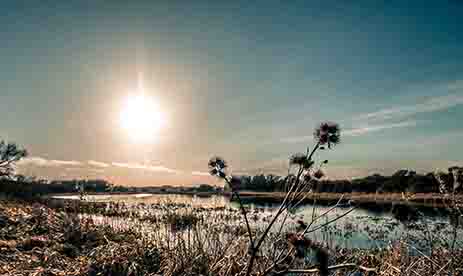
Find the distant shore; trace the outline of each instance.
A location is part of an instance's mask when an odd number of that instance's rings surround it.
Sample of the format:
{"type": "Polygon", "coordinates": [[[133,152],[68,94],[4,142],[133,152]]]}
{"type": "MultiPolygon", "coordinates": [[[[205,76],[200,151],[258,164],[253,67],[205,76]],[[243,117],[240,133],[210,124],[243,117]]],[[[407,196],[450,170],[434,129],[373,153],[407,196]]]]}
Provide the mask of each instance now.
{"type": "MultiPolygon", "coordinates": [[[[445,202],[447,198],[441,194],[435,193],[423,193],[409,194],[407,199],[407,195],[400,193],[319,193],[309,193],[303,203],[311,203],[315,202],[319,204],[338,201],[343,196],[343,202],[351,201],[352,203],[369,205],[372,204],[403,204],[421,206],[435,207],[440,208],[445,207],[445,202]]],[[[285,194],[281,192],[251,192],[245,191],[240,193],[241,198],[246,201],[250,200],[254,201],[271,202],[277,203],[284,199],[285,194]]],[[[463,195],[458,195],[456,198],[463,199],[463,195]]]]}

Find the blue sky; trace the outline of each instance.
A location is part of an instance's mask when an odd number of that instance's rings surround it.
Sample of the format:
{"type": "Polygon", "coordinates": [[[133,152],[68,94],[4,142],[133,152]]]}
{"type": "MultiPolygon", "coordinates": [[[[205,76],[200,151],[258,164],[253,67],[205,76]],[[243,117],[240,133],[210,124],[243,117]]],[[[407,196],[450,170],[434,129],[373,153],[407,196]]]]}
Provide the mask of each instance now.
{"type": "Polygon", "coordinates": [[[422,171],[462,164],[463,110],[463,4],[459,1],[249,1],[130,1],[102,1],[2,1],[0,8],[0,108],[3,118],[0,122],[0,138],[17,142],[30,150],[30,158],[18,167],[24,173],[52,178],[103,177],[122,184],[187,184],[214,181],[204,174],[209,156],[219,155],[228,160],[235,172],[284,172],[288,156],[312,143],[311,133],[320,120],[338,121],[343,129],[343,143],[323,156],[330,159],[328,176],[338,178],[362,176],[374,172],[391,173],[400,168],[411,168],[422,171]],[[168,122],[152,140],[137,144],[129,140],[118,122],[121,106],[135,89],[141,74],[146,93],[158,102],[168,122]]]}

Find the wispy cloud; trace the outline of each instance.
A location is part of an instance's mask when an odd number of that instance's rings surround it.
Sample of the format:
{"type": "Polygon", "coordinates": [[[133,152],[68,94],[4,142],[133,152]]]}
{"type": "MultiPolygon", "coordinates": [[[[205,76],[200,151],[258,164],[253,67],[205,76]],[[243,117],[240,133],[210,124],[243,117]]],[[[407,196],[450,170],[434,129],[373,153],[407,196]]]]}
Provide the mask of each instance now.
{"type": "Polygon", "coordinates": [[[106,168],[110,166],[111,165],[103,162],[102,162],[91,160],[87,161],[87,163],[91,166],[103,168],[106,168]]]}
{"type": "Polygon", "coordinates": [[[113,162],[112,165],[116,167],[132,169],[137,169],[150,171],[157,172],[176,173],[180,173],[181,171],[173,169],[168,168],[163,166],[154,166],[141,164],[135,163],[125,163],[113,162]]]}
{"type": "MultiPolygon", "coordinates": [[[[126,163],[118,162],[106,163],[93,160],[90,160],[84,163],[79,161],[71,160],[51,160],[40,157],[29,157],[21,160],[18,163],[19,166],[25,166],[48,167],[60,167],[70,171],[79,170],[92,171],[99,172],[103,172],[103,169],[112,168],[110,167],[119,168],[136,169],[150,171],[154,172],[169,173],[182,173],[182,171],[174,169],[169,168],[164,166],[156,166],[144,164],[136,163],[126,163]],[[94,169],[84,166],[88,165],[95,168],[94,169]]],[[[203,175],[202,172],[192,172],[193,175],[203,175]]]]}
{"type": "MultiPolygon", "coordinates": [[[[463,80],[459,80],[449,84],[437,86],[436,89],[449,94],[440,96],[429,97],[422,101],[410,104],[403,104],[381,109],[373,112],[357,115],[352,118],[350,123],[355,127],[343,131],[342,136],[357,136],[389,129],[414,126],[418,123],[414,120],[410,120],[412,116],[423,113],[428,113],[445,110],[459,105],[463,105],[463,80]],[[387,120],[391,123],[386,123],[387,120]]],[[[311,135],[302,136],[288,137],[281,139],[281,142],[288,143],[297,143],[310,141],[312,137],[311,135]]]]}
{"type": "Polygon", "coordinates": [[[66,166],[81,166],[82,164],[81,162],[72,160],[50,160],[40,157],[29,157],[23,159],[18,162],[18,165],[32,165],[42,167],[47,167],[66,166]]]}
{"type": "Polygon", "coordinates": [[[50,162],[59,166],[61,165],[68,166],[79,166],[84,165],[81,162],[72,160],[71,161],[61,160],[51,160],[48,162],[50,162]]]}
{"type": "MultiPolygon", "coordinates": [[[[357,136],[364,135],[368,134],[372,132],[378,132],[384,130],[395,128],[398,128],[414,126],[418,123],[412,120],[403,121],[402,122],[385,124],[368,125],[357,127],[341,131],[342,136],[357,136]]],[[[307,136],[300,136],[288,137],[281,139],[282,142],[287,143],[298,143],[311,141],[313,138],[313,136],[305,135],[307,136]]]]}
{"type": "Polygon", "coordinates": [[[360,127],[347,130],[342,132],[343,137],[344,136],[358,136],[366,134],[373,132],[377,132],[383,130],[395,128],[399,128],[413,126],[417,125],[416,121],[403,121],[403,122],[387,124],[376,125],[360,127]]]}
{"type": "MultiPolygon", "coordinates": [[[[415,115],[421,113],[426,113],[438,111],[443,110],[459,105],[463,104],[463,93],[444,95],[430,98],[422,102],[416,104],[396,106],[394,107],[382,109],[374,112],[362,114],[353,119],[360,120],[386,120],[390,119],[407,117],[415,115]]],[[[454,87],[453,90],[458,90],[458,87],[454,87]]]]}
{"type": "Polygon", "coordinates": [[[206,172],[194,171],[190,173],[193,175],[198,176],[210,176],[210,174],[206,172]]]}
{"type": "Polygon", "coordinates": [[[30,157],[22,159],[18,163],[18,165],[22,165],[24,166],[29,165],[33,165],[43,167],[50,166],[50,164],[49,160],[39,157],[30,157]]]}

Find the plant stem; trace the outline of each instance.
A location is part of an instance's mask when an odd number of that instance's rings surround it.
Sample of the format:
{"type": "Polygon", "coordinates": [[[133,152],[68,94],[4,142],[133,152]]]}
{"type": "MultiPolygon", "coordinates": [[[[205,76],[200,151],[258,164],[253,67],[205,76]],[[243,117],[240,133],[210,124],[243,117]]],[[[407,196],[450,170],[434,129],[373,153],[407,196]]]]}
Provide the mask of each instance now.
{"type": "Polygon", "coordinates": [[[242,214],[245,220],[245,222],[247,229],[249,235],[250,243],[252,250],[254,250],[254,243],[253,241],[251,229],[248,221],[247,214],[247,213],[243,205],[240,197],[238,193],[239,192],[234,191],[234,193],[238,200],[242,214]]]}
{"type": "MultiPolygon", "coordinates": [[[[294,183],[289,190],[286,195],[277,212],[270,223],[267,227],[254,248],[250,259],[248,265],[246,276],[249,276],[251,273],[255,258],[258,251],[270,230],[277,219],[286,208],[286,204],[293,191],[295,187],[297,191],[297,187],[300,181],[300,177],[304,170],[301,165],[299,170],[294,183]]],[[[320,141],[318,141],[316,145],[309,154],[307,150],[307,158],[310,160],[320,145],[320,141]]]]}
{"type": "MultiPolygon", "coordinates": [[[[315,213],[312,213],[312,219],[311,222],[302,233],[301,235],[305,235],[310,228],[313,224],[315,221],[331,212],[332,211],[337,207],[342,200],[344,196],[345,195],[342,195],[336,204],[333,206],[328,210],[322,214],[318,216],[315,218],[313,215],[315,213]]],[[[314,206],[315,208],[315,205],[314,206]]]]}
{"type": "Polygon", "coordinates": [[[320,226],[313,229],[304,233],[305,234],[311,233],[316,231],[324,227],[325,227],[333,222],[338,220],[347,215],[356,209],[356,207],[352,207],[352,208],[348,210],[348,211],[341,215],[321,225],[320,226]]]}
{"type": "Polygon", "coordinates": [[[300,168],[296,179],[294,183],[286,195],[277,212],[270,223],[267,227],[254,248],[249,262],[248,264],[248,268],[245,276],[249,276],[252,270],[252,269],[256,255],[259,249],[266,237],[273,225],[276,221],[279,216],[285,209],[286,203],[294,188],[298,185],[300,177],[303,171],[302,168],[300,168]]]}
{"type": "Polygon", "coordinates": [[[308,160],[311,160],[313,155],[317,149],[318,149],[320,145],[320,141],[318,141],[316,145],[310,154],[309,156],[308,154],[308,160]]]}

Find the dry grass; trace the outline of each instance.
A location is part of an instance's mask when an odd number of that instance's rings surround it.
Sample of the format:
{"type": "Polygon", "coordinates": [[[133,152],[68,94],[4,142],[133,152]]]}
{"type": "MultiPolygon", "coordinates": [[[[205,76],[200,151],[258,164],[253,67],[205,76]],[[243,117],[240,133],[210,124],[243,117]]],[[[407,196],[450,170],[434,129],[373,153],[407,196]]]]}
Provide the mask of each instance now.
{"type": "MultiPolygon", "coordinates": [[[[233,211],[221,210],[209,211],[199,210],[186,212],[181,208],[172,208],[168,210],[161,206],[156,206],[161,212],[149,213],[128,212],[120,206],[120,210],[105,210],[112,216],[96,215],[84,215],[52,209],[44,205],[2,201],[0,205],[1,220],[6,223],[0,224],[0,275],[164,275],[168,276],[181,275],[244,275],[248,258],[248,241],[247,232],[243,225],[235,223],[233,217],[240,215],[233,211]],[[182,227],[171,227],[178,224],[182,227]]],[[[456,275],[461,275],[463,266],[463,250],[452,252],[444,248],[436,248],[432,256],[421,254],[413,255],[404,243],[396,242],[382,250],[342,250],[326,249],[329,255],[328,261],[330,266],[337,264],[353,264],[344,268],[330,271],[338,275],[348,275],[352,272],[364,268],[372,268],[371,274],[386,275],[447,275],[452,272],[456,275]]],[[[318,273],[310,251],[304,260],[292,256],[286,260],[292,268],[305,273],[318,273]]],[[[272,248],[264,248],[258,257],[252,275],[263,275],[272,258],[272,248]]],[[[276,239],[271,241],[277,249],[277,254],[291,252],[292,248],[286,241],[276,239]]],[[[137,206],[140,210],[151,209],[145,206],[137,206]]]]}

